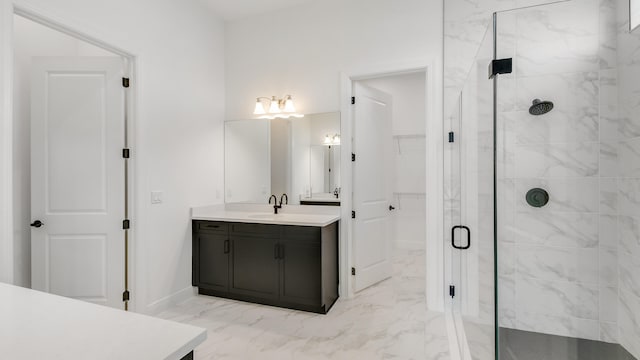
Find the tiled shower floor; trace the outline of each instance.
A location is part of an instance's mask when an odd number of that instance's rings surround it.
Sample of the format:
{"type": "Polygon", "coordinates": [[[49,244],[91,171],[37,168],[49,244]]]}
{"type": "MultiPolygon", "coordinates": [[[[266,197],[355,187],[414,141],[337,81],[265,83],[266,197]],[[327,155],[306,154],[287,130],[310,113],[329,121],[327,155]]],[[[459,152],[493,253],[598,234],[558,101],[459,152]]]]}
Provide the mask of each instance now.
{"type": "Polygon", "coordinates": [[[637,360],[620,345],[596,341],[564,337],[511,329],[500,328],[500,336],[501,360],[637,360]]]}
{"type": "Polygon", "coordinates": [[[395,254],[394,277],[358,293],[354,299],[339,299],[327,316],[206,296],[198,296],[161,313],[159,317],[208,329],[208,339],[195,350],[195,359],[282,360],[334,359],[338,360],[415,359],[446,360],[451,358],[444,314],[426,311],[425,294],[425,251],[406,251],[395,254]]]}

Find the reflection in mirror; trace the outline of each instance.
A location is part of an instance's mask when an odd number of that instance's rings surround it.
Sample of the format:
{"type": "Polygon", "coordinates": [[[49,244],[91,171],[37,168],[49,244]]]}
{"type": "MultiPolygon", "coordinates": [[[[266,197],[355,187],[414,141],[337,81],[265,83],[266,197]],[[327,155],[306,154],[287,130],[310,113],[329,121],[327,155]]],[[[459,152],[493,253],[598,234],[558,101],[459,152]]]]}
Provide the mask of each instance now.
{"type": "Polygon", "coordinates": [[[225,122],[225,203],[266,203],[271,194],[279,196],[284,193],[288,194],[290,204],[308,204],[339,205],[340,194],[340,114],[336,112],[308,115],[303,118],[287,119],[258,119],[225,122]]]}

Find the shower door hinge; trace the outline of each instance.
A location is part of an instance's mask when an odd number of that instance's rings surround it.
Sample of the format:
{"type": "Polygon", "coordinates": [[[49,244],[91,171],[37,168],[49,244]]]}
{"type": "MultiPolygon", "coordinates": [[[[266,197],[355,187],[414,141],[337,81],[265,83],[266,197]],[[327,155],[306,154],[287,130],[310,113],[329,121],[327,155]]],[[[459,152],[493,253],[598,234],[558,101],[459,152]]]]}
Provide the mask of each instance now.
{"type": "Polygon", "coordinates": [[[448,133],[448,141],[449,143],[453,143],[454,141],[454,133],[453,131],[448,133]]]}
{"type": "Polygon", "coordinates": [[[126,148],[125,147],[122,151],[122,157],[125,159],[129,159],[130,157],[130,149],[126,148]]]}
{"type": "Polygon", "coordinates": [[[450,285],[449,288],[449,294],[451,298],[455,297],[455,287],[454,285],[450,285]]]}
{"type": "Polygon", "coordinates": [[[356,213],[357,212],[353,211],[351,213],[351,218],[354,219],[356,218],[356,213]]]}
{"type": "Polygon", "coordinates": [[[128,78],[123,77],[122,80],[122,86],[125,88],[129,88],[130,84],[130,79],[128,78]]]}
{"type": "Polygon", "coordinates": [[[498,59],[492,60],[489,66],[489,79],[493,78],[498,74],[505,74],[512,73],[512,58],[507,58],[503,59],[498,59]]]}
{"type": "Polygon", "coordinates": [[[356,271],[355,267],[352,267],[351,270],[351,275],[354,276],[356,275],[356,271]]]}
{"type": "Polygon", "coordinates": [[[130,292],[127,290],[125,290],[122,295],[122,299],[124,299],[121,301],[125,302],[130,300],[130,292]]]}
{"type": "Polygon", "coordinates": [[[124,221],[123,219],[123,224],[122,226],[123,230],[126,230],[130,229],[130,220],[126,219],[124,221]]]}
{"type": "Polygon", "coordinates": [[[355,96],[352,96],[351,99],[351,104],[354,105],[355,103],[355,96]]]}
{"type": "Polygon", "coordinates": [[[352,153],[351,156],[351,160],[352,162],[356,161],[356,157],[355,153],[352,153]]]}

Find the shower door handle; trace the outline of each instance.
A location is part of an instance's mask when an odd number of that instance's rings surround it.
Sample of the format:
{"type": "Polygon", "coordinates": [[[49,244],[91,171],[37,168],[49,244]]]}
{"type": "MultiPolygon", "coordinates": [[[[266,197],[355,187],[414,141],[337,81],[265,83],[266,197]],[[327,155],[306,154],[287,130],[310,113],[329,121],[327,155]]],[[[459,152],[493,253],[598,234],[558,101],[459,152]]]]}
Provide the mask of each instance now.
{"type": "Polygon", "coordinates": [[[470,229],[466,226],[461,225],[457,225],[452,227],[451,233],[451,237],[452,245],[455,249],[465,250],[470,248],[471,242],[470,229]],[[467,242],[465,246],[460,246],[456,245],[455,236],[455,230],[457,229],[461,229],[466,230],[467,234],[467,242]]]}

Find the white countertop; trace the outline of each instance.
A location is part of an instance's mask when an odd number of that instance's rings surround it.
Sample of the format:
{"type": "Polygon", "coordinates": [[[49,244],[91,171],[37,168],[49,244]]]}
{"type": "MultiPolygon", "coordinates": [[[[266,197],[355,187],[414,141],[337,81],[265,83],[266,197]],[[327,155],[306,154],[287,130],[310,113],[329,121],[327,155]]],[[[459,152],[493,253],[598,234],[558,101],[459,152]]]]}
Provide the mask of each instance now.
{"type": "Polygon", "coordinates": [[[192,209],[192,220],[199,220],[233,222],[287,225],[324,227],[333,223],[340,219],[340,208],[333,206],[310,206],[284,205],[277,215],[273,213],[273,206],[265,205],[233,204],[195,208],[192,209]]]}
{"type": "Polygon", "coordinates": [[[185,356],[206,339],[206,330],[191,326],[58,296],[6,284],[0,282],[0,357],[4,359],[19,360],[33,360],[37,359],[56,360],[110,360],[119,359],[178,360],[185,356]]]}

